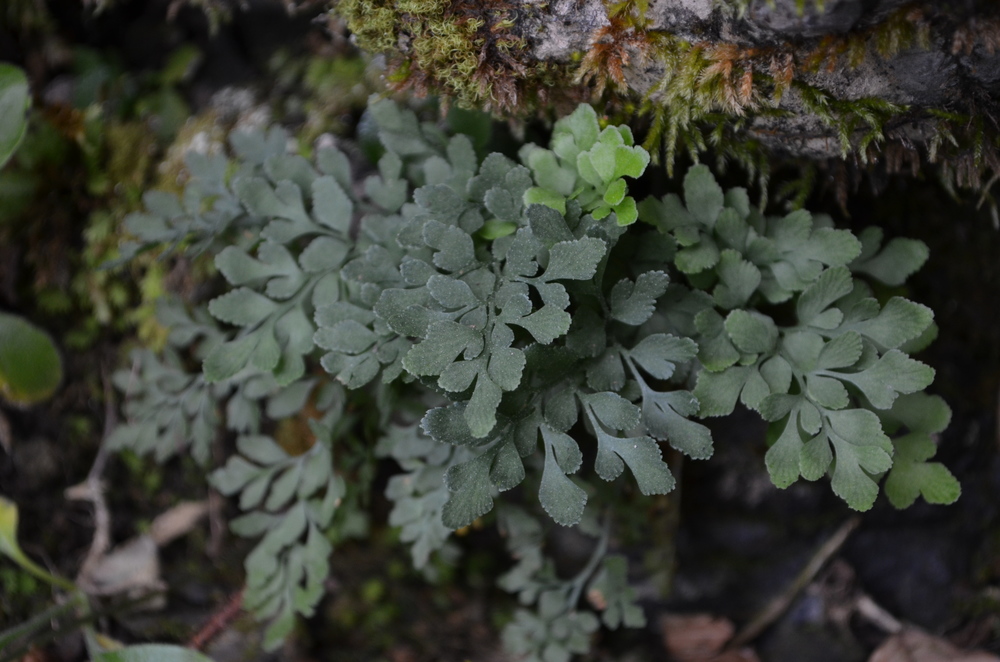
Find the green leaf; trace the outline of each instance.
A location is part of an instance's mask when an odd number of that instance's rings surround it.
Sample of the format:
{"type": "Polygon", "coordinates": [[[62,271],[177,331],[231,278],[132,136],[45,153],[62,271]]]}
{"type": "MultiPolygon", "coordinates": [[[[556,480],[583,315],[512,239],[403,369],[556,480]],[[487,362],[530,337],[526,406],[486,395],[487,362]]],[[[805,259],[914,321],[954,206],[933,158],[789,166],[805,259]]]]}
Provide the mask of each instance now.
{"type": "Polygon", "coordinates": [[[708,459],[713,453],[713,445],[711,433],[708,428],[687,418],[698,413],[700,403],[689,391],[656,392],[643,388],[642,421],[650,435],[658,439],[668,441],[672,447],[694,459],[708,459]]]}
{"type": "Polygon", "coordinates": [[[544,344],[550,344],[569,330],[572,320],[570,314],[555,306],[547,305],[527,316],[518,318],[510,322],[522,327],[531,333],[537,342],[544,344]]]}
{"type": "Polygon", "coordinates": [[[725,329],[723,318],[713,309],[709,308],[698,313],[694,319],[697,330],[699,334],[698,341],[699,352],[698,357],[708,371],[716,372],[723,370],[736,363],[740,358],[740,353],[734,346],[725,329]]]}
{"type": "MultiPolygon", "coordinates": [[[[917,239],[893,238],[879,253],[868,256],[864,253],[850,265],[853,271],[866,274],[887,285],[895,287],[903,284],[907,278],[921,268],[929,256],[927,245],[917,239]]],[[[864,247],[873,244],[872,253],[876,250],[882,239],[882,231],[878,228],[868,228],[859,236],[864,247]]]]}
{"type": "Polygon", "coordinates": [[[866,336],[887,349],[897,348],[907,341],[917,337],[933,322],[933,312],[927,307],[899,297],[892,297],[875,317],[845,326],[866,336]]]}
{"type": "Polygon", "coordinates": [[[619,227],[624,227],[633,224],[638,218],[638,211],[634,198],[626,197],[623,201],[612,208],[616,215],[616,222],[619,227]]]}
{"type": "Polygon", "coordinates": [[[620,204],[625,197],[627,187],[624,179],[618,178],[609,185],[603,196],[603,199],[606,204],[613,206],[620,204]]]}
{"type": "Polygon", "coordinates": [[[761,275],[759,269],[735,251],[728,249],[722,252],[717,268],[717,272],[720,280],[713,293],[716,304],[725,309],[731,309],[744,306],[761,283],[761,275]]]}
{"type": "Polygon", "coordinates": [[[206,357],[203,363],[204,378],[209,382],[221,381],[232,377],[245,368],[259,345],[261,339],[259,335],[255,333],[235,340],[216,345],[206,357]]]}
{"type": "Polygon", "coordinates": [[[349,233],[353,215],[353,203],[342,187],[333,177],[325,176],[316,179],[312,184],[313,206],[313,214],[318,221],[329,228],[339,231],[345,236],[349,233]]]}
{"type": "Polygon", "coordinates": [[[825,416],[830,426],[830,441],[833,445],[836,461],[832,483],[833,491],[847,502],[851,508],[862,511],[869,510],[878,494],[877,485],[870,475],[887,471],[892,465],[891,453],[894,448],[882,429],[878,417],[870,411],[858,409],[826,412],[825,416]]]}
{"type": "Polygon", "coordinates": [[[22,406],[30,405],[46,399],[51,396],[62,381],[62,363],[57,349],[48,334],[21,317],[0,312],[0,396],[11,403],[22,406]]]}
{"type": "Polygon", "coordinates": [[[548,282],[558,280],[588,280],[594,276],[598,264],[604,256],[607,250],[607,246],[602,240],[592,237],[586,237],[581,239],[556,243],[549,251],[549,261],[541,280],[548,282]]]}
{"type": "Polygon", "coordinates": [[[614,319],[633,326],[641,325],[651,317],[655,309],[656,300],[665,293],[669,282],[669,276],[663,271],[651,271],[640,274],[636,280],[624,279],[618,282],[612,289],[610,296],[611,315],[614,319]]]}
{"type": "Polygon", "coordinates": [[[468,350],[473,351],[473,355],[467,358],[475,358],[482,350],[482,333],[463,325],[449,320],[442,320],[431,324],[428,328],[426,338],[421,342],[410,349],[403,361],[404,368],[413,375],[440,375],[459,355],[468,350]]]}
{"type": "Polygon", "coordinates": [[[590,409],[601,423],[614,430],[628,430],[636,426],[640,419],[640,409],[617,393],[607,392],[584,394],[580,396],[585,405],[590,409]]]}
{"type": "Polygon", "coordinates": [[[827,370],[852,366],[861,358],[863,346],[862,338],[857,332],[849,331],[831,340],[824,345],[818,358],[817,367],[827,370]]]}
{"type": "Polygon", "coordinates": [[[28,80],[23,71],[19,68],[6,63],[0,63],[0,169],[4,166],[17,149],[24,137],[27,125],[27,117],[26,112],[30,103],[28,80]]]}
{"type": "Polygon", "coordinates": [[[773,484],[780,489],[784,489],[797,481],[800,475],[800,458],[802,451],[803,443],[798,424],[798,412],[793,410],[784,424],[782,431],[765,455],[765,463],[773,484]]]}
{"type": "Polygon", "coordinates": [[[655,378],[666,380],[672,377],[676,368],[676,364],[689,361],[695,357],[698,348],[696,343],[689,338],[681,338],[666,334],[651,334],[646,336],[634,347],[627,354],[644,370],[655,378]]]}
{"type": "Polygon", "coordinates": [[[704,165],[696,165],[688,170],[684,180],[684,198],[688,211],[702,224],[710,228],[714,226],[716,220],[724,205],[724,194],[708,167],[704,165]]]}
{"type": "Polygon", "coordinates": [[[622,473],[623,463],[628,465],[642,494],[648,495],[669,493],[675,487],[675,481],[667,465],[662,459],[659,445],[649,437],[640,437],[622,438],[613,436],[601,430],[597,430],[598,448],[595,464],[595,469],[599,476],[607,481],[614,480],[622,473]]]}
{"type": "Polygon", "coordinates": [[[627,176],[633,178],[638,178],[643,174],[650,161],[650,155],[646,150],[638,146],[630,146],[624,145],[616,148],[614,153],[615,157],[615,164],[614,173],[616,177],[622,177],[627,176]]]}
{"type": "Polygon", "coordinates": [[[716,245],[709,238],[695,245],[681,249],[677,253],[675,259],[676,266],[682,273],[691,274],[697,274],[717,265],[720,257],[720,253],[716,245]]]}
{"type": "Polygon", "coordinates": [[[467,404],[465,415],[472,433],[474,437],[479,438],[485,437],[496,426],[496,411],[502,399],[502,389],[492,379],[480,372],[472,396],[467,404]]]}
{"type": "Polygon", "coordinates": [[[455,403],[445,407],[437,407],[428,411],[420,422],[421,429],[429,436],[438,442],[458,446],[471,446],[476,444],[477,440],[472,434],[465,416],[466,403],[455,403]]]}
{"type": "Polygon", "coordinates": [[[423,230],[423,238],[427,246],[436,249],[433,259],[434,264],[444,270],[451,272],[459,271],[469,266],[475,259],[473,240],[467,233],[458,227],[445,225],[433,220],[426,223],[423,230]]]}
{"type": "Polygon", "coordinates": [[[578,149],[583,150],[589,149],[596,143],[600,130],[596,111],[590,106],[586,104],[580,104],[571,114],[557,121],[553,128],[554,134],[568,134],[572,136],[578,149]]]}
{"type": "Polygon", "coordinates": [[[697,382],[693,393],[700,404],[700,409],[698,413],[700,417],[712,417],[728,415],[734,410],[737,401],[751,373],[756,372],[753,368],[741,367],[731,367],[719,372],[711,372],[704,370],[698,373],[697,382]]]}
{"type": "Polygon", "coordinates": [[[927,503],[936,504],[953,504],[961,495],[961,487],[957,480],[945,466],[936,462],[927,462],[936,452],[936,445],[928,435],[918,433],[907,435],[892,442],[895,450],[892,467],[885,482],[885,493],[895,508],[909,508],[921,494],[927,503]]]}
{"type": "Polygon", "coordinates": [[[49,573],[30,559],[20,548],[17,537],[18,519],[18,509],[15,503],[0,494],[0,555],[6,556],[26,571],[48,583],[70,592],[77,592],[77,588],[72,582],[49,573]]]}
{"type": "Polygon", "coordinates": [[[862,391],[874,407],[885,410],[891,407],[898,394],[909,394],[926,388],[934,379],[934,370],[922,363],[911,358],[899,350],[891,350],[885,354],[872,366],[858,373],[824,373],[852,383],[862,391]]]}
{"type": "Polygon", "coordinates": [[[725,321],[725,328],[736,347],[743,352],[757,354],[763,354],[770,353],[774,348],[778,338],[778,329],[771,318],[760,313],[740,309],[730,312],[725,321]]]}
{"type": "Polygon", "coordinates": [[[293,238],[311,230],[314,226],[305,210],[300,189],[289,181],[279,182],[274,189],[263,177],[235,178],[232,185],[234,191],[243,203],[252,213],[265,218],[286,219],[290,224],[269,226],[269,237],[279,243],[285,243],[293,238]]]}
{"type": "Polygon", "coordinates": [[[210,658],[192,649],[179,646],[156,644],[131,645],[124,648],[94,654],[94,662],[211,662],[210,658]]]}
{"type": "Polygon", "coordinates": [[[560,463],[558,456],[559,448],[567,449],[568,445],[559,441],[565,435],[551,431],[544,424],[541,428],[545,451],[545,457],[539,492],[539,502],[552,519],[562,526],[572,526],[580,522],[587,500],[587,495],[580,487],[567,477],[563,465],[571,466],[576,463],[573,473],[579,466],[578,458],[579,450],[574,442],[570,441],[577,453],[560,463]]]}
{"type": "Polygon", "coordinates": [[[539,205],[547,207],[556,211],[562,214],[566,214],[566,204],[567,200],[566,196],[545,188],[534,187],[529,189],[524,194],[523,199],[524,205],[539,205]]]}
{"type": "Polygon", "coordinates": [[[803,291],[796,304],[798,319],[801,324],[810,324],[825,310],[837,300],[849,294],[853,288],[852,278],[847,268],[842,267],[825,270],[815,282],[803,291]]]}
{"type": "Polygon", "coordinates": [[[564,216],[548,206],[532,205],[527,208],[526,213],[530,229],[535,237],[546,244],[568,241],[572,241],[574,237],[568,225],[564,216]]]}
{"type": "Polygon", "coordinates": [[[240,287],[216,298],[209,302],[209,311],[215,318],[233,325],[244,327],[254,327],[276,312],[279,304],[253,290],[244,287],[240,287]]]}
{"type": "Polygon", "coordinates": [[[806,393],[812,401],[821,406],[830,409],[837,410],[845,408],[849,403],[848,392],[841,382],[834,378],[821,376],[814,374],[809,374],[806,378],[806,393]]]}

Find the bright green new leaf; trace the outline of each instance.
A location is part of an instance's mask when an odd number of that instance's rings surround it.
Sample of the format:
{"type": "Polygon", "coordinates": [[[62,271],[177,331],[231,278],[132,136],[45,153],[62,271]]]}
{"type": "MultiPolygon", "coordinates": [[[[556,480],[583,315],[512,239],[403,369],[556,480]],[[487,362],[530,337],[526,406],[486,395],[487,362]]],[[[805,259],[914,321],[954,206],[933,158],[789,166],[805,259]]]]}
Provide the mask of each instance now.
{"type": "Polygon", "coordinates": [[[524,194],[523,201],[525,205],[542,205],[550,208],[562,214],[566,214],[566,207],[567,197],[551,190],[544,188],[534,187],[527,190],[524,194]]]}

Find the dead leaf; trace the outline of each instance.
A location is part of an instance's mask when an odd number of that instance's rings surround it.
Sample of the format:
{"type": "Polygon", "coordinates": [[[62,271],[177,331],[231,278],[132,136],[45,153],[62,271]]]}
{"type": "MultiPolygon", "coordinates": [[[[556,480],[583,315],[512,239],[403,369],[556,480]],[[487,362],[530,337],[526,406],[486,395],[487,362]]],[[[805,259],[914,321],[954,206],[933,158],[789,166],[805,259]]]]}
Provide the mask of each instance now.
{"type": "Polygon", "coordinates": [[[945,640],[928,634],[920,630],[911,628],[891,636],[873,653],[868,662],[1000,662],[1000,657],[981,651],[964,652],[945,640]]]}
{"type": "Polygon", "coordinates": [[[155,518],[151,526],[150,535],[158,547],[162,547],[171,541],[189,532],[208,511],[208,504],[206,500],[197,502],[184,502],[174,507],[155,518]]]}
{"type": "Polygon", "coordinates": [[[694,614],[692,615],[666,615],[661,620],[661,629],[665,646],[672,658],[679,662],[759,662],[758,658],[752,650],[748,648],[737,650],[722,651],[735,632],[735,627],[728,619],[715,617],[709,614],[694,614]]]}
{"type": "MultiPolygon", "coordinates": [[[[135,537],[116,547],[108,553],[97,556],[94,562],[83,567],[76,583],[90,595],[109,596],[123,594],[133,597],[139,597],[149,594],[162,593],[167,588],[160,575],[161,570],[158,555],[158,548],[189,532],[208,511],[207,501],[181,503],[160,515],[153,522],[149,533],[135,537]]],[[[165,604],[162,598],[144,603],[143,609],[155,609],[165,604]]],[[[82,493],[82,488],[71,488],[82,493]]]]}
{"type": "Polygon", "coordinates": [[[101,558],[91,569],[78,579],[78,583],[88,594],[103,596],[122,594],[137,597],[150,592],[162,592],[166,588],[160,577],[160,566],[155,542],[149,534],[132,539],[101,558]]]}

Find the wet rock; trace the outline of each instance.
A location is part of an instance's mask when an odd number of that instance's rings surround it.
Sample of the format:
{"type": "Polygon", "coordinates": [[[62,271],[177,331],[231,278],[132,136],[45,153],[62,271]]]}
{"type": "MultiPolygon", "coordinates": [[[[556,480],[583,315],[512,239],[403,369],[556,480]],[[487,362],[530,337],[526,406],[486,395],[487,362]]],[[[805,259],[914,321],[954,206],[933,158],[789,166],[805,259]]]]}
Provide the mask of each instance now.
{"type": "Polygon", "coordinates": [[[848,32],[854,28],[863,14],[867,3],[860,0],[834,0],[825,2],[821,11],[808,2],[805,10],[801,11],[796,0],[779,0],[775,2],[754,2],[748,14],[748,20],[756,26],[788,38],[807,37],[814,37],[827,34],[842,34],[848,32]]]}
{"type": "MultiPolygon", "coordinates": [[[[549,3],[543,20],[537,22],[528,33],[536,58],[540,60],[552,60],[563,61],[569,59],[572,53],[589,49],[592,32],[597,29],[610,24],[604,5],[600,0],[558,0],[549,3]]],[[[529,6],[537,3],[527,2],[529,6]]]]}
{"type": "Polygon", "coordinates": [[[1000,52],[988,50],[978,45],[972,52],[961,56],[960,61],[964,74],[971,80],[981,85],[992,94],[1000,94],[1000,52]]]}

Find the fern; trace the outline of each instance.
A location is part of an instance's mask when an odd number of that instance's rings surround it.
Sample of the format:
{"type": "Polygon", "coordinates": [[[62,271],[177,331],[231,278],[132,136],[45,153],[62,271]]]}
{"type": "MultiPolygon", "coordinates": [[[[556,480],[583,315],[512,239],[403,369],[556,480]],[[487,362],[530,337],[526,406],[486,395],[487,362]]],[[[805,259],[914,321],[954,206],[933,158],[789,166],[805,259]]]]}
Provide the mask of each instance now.
{"type": "Polygon", "coordinates": [[[495,153],[480,160],[469,136],[449,134],[386,101],[375,101],[368,113],[383,150],[375,173],[358,182],[342,152],[320,149],[314,163],[287,153],[284,133],[232,137],[233,165],[218,157],[193,160],[193,177],[181,199],[149,195],[149,211],[130,220],[138,250],[165,244],[178,251],[211,251],[227,289],[192,315],[167,305],[160,317],[172,330],[171,346],[160,359],[147,352],[117,382],[130,396],[116,445],[167,456],[185,445],[203,462],[224,418],[237,450],[210,478],[219,491],[240,498],[234,532],[261,539],[247,559],[247,606],[270,623],[266,642],[274,647],[291,629],[296,614],[311,614],[321,594],[339,511],[358,506],[350,491],[367,489],[350,436],[357,425],[344,403],[368,392],[379,456],[394,459],[403,471],[389,481],[390,523],[399,526],[417,567],[427,567],[432,554],[454,555],[448,535],[498,509],[497,519],[518,562],[500,580],[523,604],[503,637],[512,651],[536,659],[564,659],[584,650],[597,627],[642,626],[623,557],[610,552],[615,511],[602,502],[603,524],[595,524],[592,485],[601,480],[649,495],[670,493],[676,481],[662,455],[663,444],[696,460],[711,456],[715,442],[700,418],[728,415],[740,400],[773,427],[766,463],[776,485],[831,476],[833,490],[856,510],[872,507],[883,474],[890,501],[904,507],[920,495],[934,504],[954,501],[960,488],[945,467],[932,462],[932,435],[947,425],[948,406],[924,391],[934,370],[908,356],[932,334],[932,311],[902,298],[876,301],[867,280],[898,286],[927,259],[921,243],[897,238],[884,245],[877,229],[855,235],[803,210],[773,218],[752,207],[744,189],[722,190],[706,166],[694,166],[684,178],[683,193],[635,202],[628,189],[650,161],[626,127],[602,127],[587,105],[555,124],[550,146],[522,146],[519,163],[495,153]],[[576,526],[596,539],[589,564],[575,576],[564,580],[544,553],[546,530],[552,525],[576,526]],[[291,418],[307,422],[310,432],[291,446],[265,422],[291,418]],[[520,485],[533,496],[524,510],[505,502],[500,494],[520,485]],[[202,372],[189,375],[186,356],[201,361],[202,372]]]}

